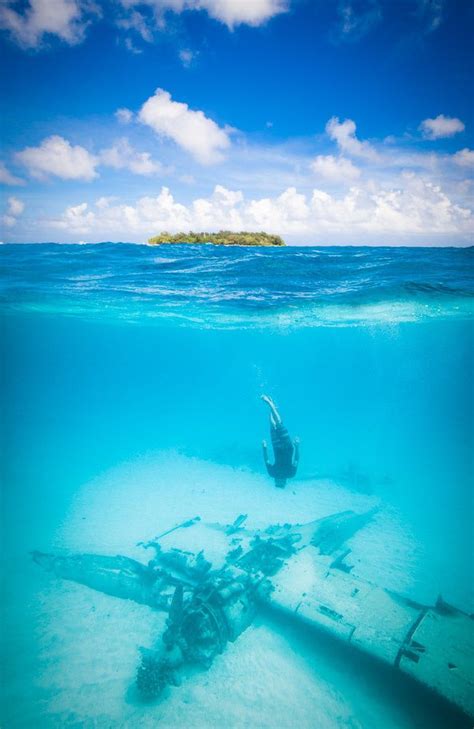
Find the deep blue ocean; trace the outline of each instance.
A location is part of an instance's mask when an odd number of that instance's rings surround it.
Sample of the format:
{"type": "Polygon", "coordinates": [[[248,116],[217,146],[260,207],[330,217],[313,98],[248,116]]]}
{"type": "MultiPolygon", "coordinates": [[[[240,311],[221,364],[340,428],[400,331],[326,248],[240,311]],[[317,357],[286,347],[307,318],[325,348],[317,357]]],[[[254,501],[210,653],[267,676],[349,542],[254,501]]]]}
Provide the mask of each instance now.
{"type": "MultiPolygon", "coordinates": [[[[199,685],[176,690],[167,707],[134,707],[122,691],[135,659],[136,640],[132,635],[129,650],[108,660],[106,643],[98,656],[93,646],[113,619],[115,633],[141,621],[137,613],[124,619],[120,601],[52,580],[29,561],[30,549],[74,549],[133,554],[137,536],[126,530],[140,505],[161,525],[221,507],[224,519],[241,509],[239,484],[254,493],[253,518],[263,522],[276,490],[264,470],[260,443],[268,434],[268,415],[259,397],[266,392],[276,400],[289,430],[302,441],[299,473],[277,499],[296,499],[306,513],[328,494],[380,503],[396,519],[399,541],[387,534],[383,558],[367,549],[360,561],[376,562],[381,581],[385,573],[422,601],[442,598],[473,613],[473,582],[473,248],[307,248],[257,249],[186,245],[152,246],[104,243],[96,245],[25,244],[0,246],[2,438],[2,544],[5,601],[3,727],[112,726],[272,727],[268,712],[275,703],[271,670],[262,677],[256,708],[248,698],[221,695],[230,680],[245,686],[245,645],[244,636],[218,661],[222,675],[207,674],[199,685]],[[146,468],[154,473],[148,499],[146,468]],[[85,611],[94,624],[78,624],[85,611]]],[[[291,687],[277,708],[283,718],[273,727],[442,727],[442,719],[417,697],[404,706],[369,673],[348,672],[340,654],[325,647],[324,662],[291,627],[262,623],[254,645],[265,645],[279,674],[295,672],[294,685],[304,686],[304,700],[291,687]],[[311,682],[324,674],[325,698],[311,699],[311,682]]]]}

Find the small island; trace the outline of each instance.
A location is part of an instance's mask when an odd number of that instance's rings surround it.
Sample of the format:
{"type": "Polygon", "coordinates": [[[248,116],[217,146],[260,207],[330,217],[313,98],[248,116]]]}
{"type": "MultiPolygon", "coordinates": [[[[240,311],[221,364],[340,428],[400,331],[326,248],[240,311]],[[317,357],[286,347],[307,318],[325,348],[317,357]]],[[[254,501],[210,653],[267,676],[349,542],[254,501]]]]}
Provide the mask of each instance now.
{"type": "Polygon", "coordinates": [[[284,246],[286,245],[280,236],[270,234],[263,232],[242,232],[220,231],[216,233],[210,233],[206,232],[198,233],[193,232],[172,234],[167,232],[163,232],[156,236],[149,238],[148,244],[179,244],[183,243],[198,244],[208,243],[216,245],[233,246],[284,246]]]}

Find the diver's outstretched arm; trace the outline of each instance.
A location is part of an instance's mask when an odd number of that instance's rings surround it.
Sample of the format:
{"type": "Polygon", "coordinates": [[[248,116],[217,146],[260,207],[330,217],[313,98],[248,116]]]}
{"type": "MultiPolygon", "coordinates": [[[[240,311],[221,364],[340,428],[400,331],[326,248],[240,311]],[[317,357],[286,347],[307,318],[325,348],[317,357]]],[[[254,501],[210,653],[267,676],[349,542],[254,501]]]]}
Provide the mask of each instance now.
{"type": "Polygon", "coordinates": [[[261,398],[269,407],[271,412],[271,419],[272,423],[275,427],[281,423],[282,419],[273,401],[270,397],[266,395],[262,395],[261,398]]]}

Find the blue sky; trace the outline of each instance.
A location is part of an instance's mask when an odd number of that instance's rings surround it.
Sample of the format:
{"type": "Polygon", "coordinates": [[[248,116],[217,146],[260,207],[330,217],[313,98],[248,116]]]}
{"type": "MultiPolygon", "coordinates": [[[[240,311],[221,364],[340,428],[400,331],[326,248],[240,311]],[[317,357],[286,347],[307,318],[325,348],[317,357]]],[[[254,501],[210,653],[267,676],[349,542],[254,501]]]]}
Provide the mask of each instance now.
{"type": "Polygon", "coordinates": [[[160,230],[261,229],[279,233],[289,242],[301,244],[362,244],[465,245],[472,242],[474,159],[472,85],[473,56],[470,46],[474,15],[472,3],[461,0],[121,0],[28,0],[24,2],[0,1],[0,21],[3,65],[9,71],[2,77],[1,239],[5,241],[74,241],[125,240],[141,242],[160,230]]]}

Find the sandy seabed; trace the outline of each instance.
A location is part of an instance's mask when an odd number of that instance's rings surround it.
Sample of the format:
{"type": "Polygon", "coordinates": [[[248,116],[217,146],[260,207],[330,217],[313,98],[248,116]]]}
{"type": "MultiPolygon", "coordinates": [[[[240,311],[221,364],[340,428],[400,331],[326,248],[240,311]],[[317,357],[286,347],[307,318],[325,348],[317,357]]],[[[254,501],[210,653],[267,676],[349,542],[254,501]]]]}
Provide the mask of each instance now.
{"type": "MultiPolygon", "coordinates": [[[[196,671],[178,688],[170,688],[159,702],[144,704],[137,699],[133,687],[140,647],[153,645],[163,629],[165,616],[147,607],[110,597],[73,583],[58,580],[28,564],[26,578],[30,583],[23,612],[7,601],[7,653],[10,657],[6,674],[5,729],[25,727],[162,727],[166,729],[336,729],[401,729],[443,726],[443,720],[406,683],[328,640],[266,611],[214,662],[209,671],[196,671]]],[[[272,523],[305,522],[348,508],[362,512],[378,503],[374,497],[351,492],[330,481],[294,481],[284,490],[276,490],[270,480],[260,475],[169,452],[150,454],[104,473],[80,489],[53,540],[37,548],[129,555],[145,562],[152,556],[137,544],[186,519],[199,515],[203,522],[231,523],[240,513],[248,514],[248,526],[259,528],[272,523]]],[[[389,589],[429,600],[436,596],[436,578],[421,580],[424,554],[394,511],[382,505],[371,523],[350,540],[354,573],[389,589]]],[[[201,550],[213,561],[222,557],[223,534],[200,525],[169,535],[166,545],[201,550]]]]}

